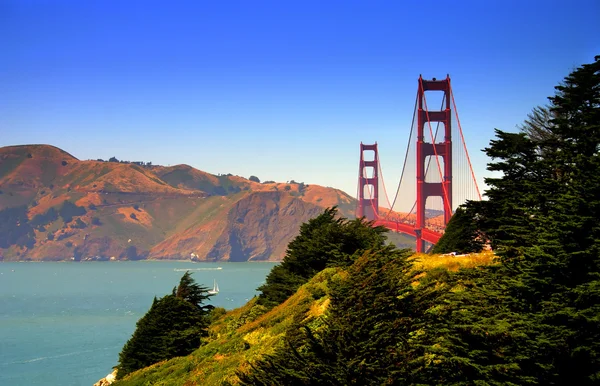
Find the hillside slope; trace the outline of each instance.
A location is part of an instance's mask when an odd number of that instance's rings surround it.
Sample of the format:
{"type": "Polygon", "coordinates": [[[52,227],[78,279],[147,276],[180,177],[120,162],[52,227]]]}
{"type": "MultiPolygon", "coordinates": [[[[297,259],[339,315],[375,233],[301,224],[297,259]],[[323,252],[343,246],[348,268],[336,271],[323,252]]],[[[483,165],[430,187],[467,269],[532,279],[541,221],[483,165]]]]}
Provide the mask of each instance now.
{"type": "Polygon", "coordinates": [[[354,199],[337,189],[299,183],[259,183],[234,175],[213,175],[185,165],[166,167],[141,163],[113,162],[98,160],[79,160],[61,149],[48,145],[23,145],[0,148],[0,238],[0,260],[92,260],[125,259],[189,259],[192,254],[200,260],[218,261],[277,260],[282,259],[286,244],[297,232],[300,224],[326,207],[338,205],[343,216],[353,217],[354,199]]]}
{"type": "MultiPolygon", "coordinates": [[[[207,343],[190,355],[161,362],[133,373],[113,385],[117,386],[160,385],[234,385],[240,383],[237,373],[250,371],[251,364],[271,354],[284,345],[284,338],[289,331],[296,329],[299,322],[317,332],[323,328],[327,318],[325,314],[330,304],[331,283],[339,282],[348,276],[347,270],[340,268],[328,268],[316,275],[307,283],[301,286],[295,294],[282,304],[268,311],[263,306],[256,304],[256,297],[242,307],[228,312],[211,325],[207,343]]],[[[427,271],[442,270],[456,271],[461,268],[470,268],[495,264],[495,256],[489,252],[480,254],[472,254],[458,259],[442,255],[414,255],[415,268],[427,271]]]]}

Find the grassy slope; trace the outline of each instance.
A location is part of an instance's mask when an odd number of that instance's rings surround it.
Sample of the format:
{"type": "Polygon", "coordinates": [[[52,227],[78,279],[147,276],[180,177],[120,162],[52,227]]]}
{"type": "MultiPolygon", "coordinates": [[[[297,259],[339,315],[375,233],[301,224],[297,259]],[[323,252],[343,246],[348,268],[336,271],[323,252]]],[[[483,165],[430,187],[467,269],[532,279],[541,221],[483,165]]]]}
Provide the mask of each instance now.
{"type": "MultiPolygon", "coordinates": [[[[321,272],[303,286],[283,304],[261,315],[261,307],[256,305],[255,298],[242,307],[228,312],[211,325],[208,343],[186,357],[180,357],[165,361],[133,373],[114,385],[121,386],[166,385],[176,386],[237,384],[236,371],[246,371],[252,361],[271,353],[282,344],[282,339],[295,318],[299,317],[309,321],[312,328],[318,328],[321,324],[321,316],[325,311],[329,302],[327,294],[328,282],[338,275],[345,275],[344,270],[330,268],[321,272]]],[[[414,256],[415,268],[428,270],[439,267],[454,271],[462,267],[470,268],[494,263],[494,254],[489,252],[474,254],[457,257],[442,255],[431,255],[418,254],[414,256]]]]}

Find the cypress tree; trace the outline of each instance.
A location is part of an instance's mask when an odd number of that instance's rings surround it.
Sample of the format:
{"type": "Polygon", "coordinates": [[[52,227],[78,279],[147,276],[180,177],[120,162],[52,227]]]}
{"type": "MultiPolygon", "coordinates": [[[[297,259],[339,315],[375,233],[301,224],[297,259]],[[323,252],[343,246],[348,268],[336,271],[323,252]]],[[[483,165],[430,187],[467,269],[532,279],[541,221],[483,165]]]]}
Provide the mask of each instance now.
{"type": "Polygon", "coordinates": [[[484,238],[478,229],[478,225],[472,211],[468,211],[463,207],[458,207],[449,222],[443,235],[432,249],[431,253],[447,253],[451,252],[464,253],[479,252],[483,249],[484,243],[484,238]]]}
{"type": "Polygon", "coordinates": [[[211,295],[206,294],[209,288],[198,286],[187,271],[183,276],[173,294],[165,296],[159,299],[155,297],[149,311],[137,322],[135,330],[131,338],[127,341],[119,355],[118,374],[119,379],[134,371],[173,357],[188,355],[200,346],[202,338],[206,336],[209,323],[208,314],[213,307],[201,305],[203,301],[208,299],[211,295]]]}
{"type": "Polygon", "coordinates": [[[273,268],[267,277],[264,285],[257,289],[261,292],[257,303],[267,306],[274,306],[283,302],[312,277],[326,267],[349,266],[363,252],[368,249],[377,250],[383,248],[385,244],[387,230],[383,227],[374,227],[369,223],[361,219],[349,220],[337,216],[337,207],[327,209],[318,216],[301,225],[299,235],[290,242],[283,260],[281,264],[273,268]]]}

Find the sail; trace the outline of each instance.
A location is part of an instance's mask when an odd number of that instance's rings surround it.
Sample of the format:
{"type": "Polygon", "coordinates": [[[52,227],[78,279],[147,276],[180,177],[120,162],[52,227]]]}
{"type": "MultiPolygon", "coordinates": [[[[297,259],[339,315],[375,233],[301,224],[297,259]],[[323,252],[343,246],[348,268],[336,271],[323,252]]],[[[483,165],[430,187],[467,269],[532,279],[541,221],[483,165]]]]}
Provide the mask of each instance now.
{"type": "Polygon", "coordinates": [[[219,288],[217,282],[216,284],[216,280],[214,280],[214,282],[213,289],[208,291],[207,290],[208,294],[217,294],[219,292],[219,288]]]}

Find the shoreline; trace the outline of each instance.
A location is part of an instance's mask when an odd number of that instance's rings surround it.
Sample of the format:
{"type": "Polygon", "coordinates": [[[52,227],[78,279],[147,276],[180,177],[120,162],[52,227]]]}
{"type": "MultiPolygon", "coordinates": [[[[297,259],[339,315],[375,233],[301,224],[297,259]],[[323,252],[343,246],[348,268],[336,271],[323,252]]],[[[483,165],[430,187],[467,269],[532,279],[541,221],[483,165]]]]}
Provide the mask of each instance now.
{"type": "Polygon", "coordinates": [[[139,260],[83,260],[81,261],[65,260],[0,260],[0,264],[5,263],[109,263],[138,262],[171,262],[182,263],[205,264],[223,264],[228,263],[232,264],[241,263],[281,263],[283,260],[273,261],[251,261],[253,260],[245,261],[234,262],[226,261],[195,261],[175,259],[151,259],[149,260],[143,259],[139,260]]]}

